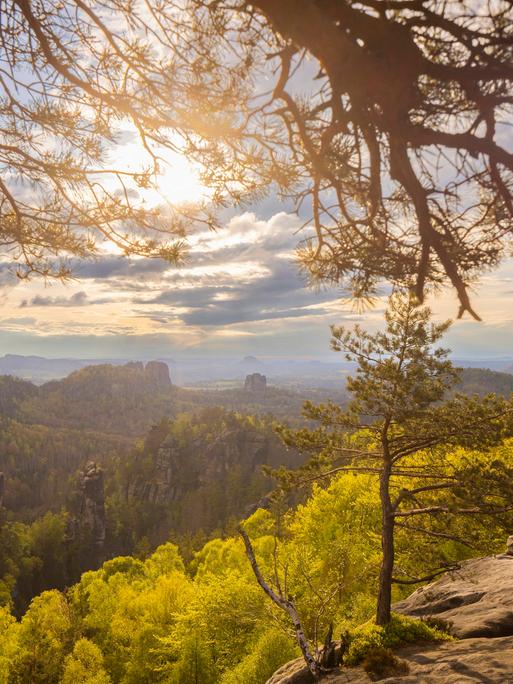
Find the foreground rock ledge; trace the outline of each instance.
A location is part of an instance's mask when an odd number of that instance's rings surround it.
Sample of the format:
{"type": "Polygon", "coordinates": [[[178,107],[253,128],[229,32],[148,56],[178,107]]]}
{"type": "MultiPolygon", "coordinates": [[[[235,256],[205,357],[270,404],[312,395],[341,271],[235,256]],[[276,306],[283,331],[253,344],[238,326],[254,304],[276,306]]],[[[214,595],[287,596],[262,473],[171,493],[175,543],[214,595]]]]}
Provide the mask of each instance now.
{"type": "Polygon", "coordinates": [[[417,617],[435,616],[452,623],[452,632],[460,638],[513,636],[513,556],[506,554],[501,555],[474,559],[464,562],[459,570],[448,573],[436,582],[418,589],[406,599],[392,606],[395,612],[417,617]]]}
{"type": "MultiPolygon", "coordinates": [[[[448,573],[434,583],[420,588],[406,599],[394,605],[394,611],[417,617],[435,616],[451,623],[453,632],[459,637],[460,641],[412,645],[397,651],[396,656],[408,663],[410,673],[378,680],[386,684],[400,683],[435,684],[505,684],[513,681],[513,555],[507,554],[470,560],[463,563],[458,570],[448,573]]],[[[301,658],[283,666],[268,680],[267,684],[310,684],[314,681],[301,658]]],[[[344,668],[325,677],[322,681],[332,684],[350,683],[363,684],[372,681],[362,668],[344,668]]]]}
{"type": "MultiPolygon", "coordinates": [[[[409,671],[407,675],[390,677],[379,680],[382,684],[473,684],[506,684],[513,681],[513,636],[508,637],[468,639],[437,644],[413,645],[397,651],[396,656],[408,663],[409,671]]],[[[304,666],[304,662],[300,659],[289,663],[279,670],[268,680],[267,684],[310,684],[315,681],[304,666]]],[[[328,675],[322,680],[323,684],[367,684],[372,681],[361,667],[345,668],[339,672],[328,675]]]]}

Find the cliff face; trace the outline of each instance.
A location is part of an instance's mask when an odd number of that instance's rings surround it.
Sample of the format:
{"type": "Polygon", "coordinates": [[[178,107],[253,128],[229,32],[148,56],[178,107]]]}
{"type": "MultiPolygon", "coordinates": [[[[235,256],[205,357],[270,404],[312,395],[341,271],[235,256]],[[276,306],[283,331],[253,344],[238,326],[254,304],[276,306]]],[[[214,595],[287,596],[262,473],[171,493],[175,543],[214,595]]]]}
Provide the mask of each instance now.
{"type": "Polygon", "coordinates": [[[103,470],[95,461],[90,461],[78,475],[78,494],[75,509],[68,520],[67,541],[70,548],[71,556],[78,551],[79,555],[87,555],[89,565],[93,566],[103,559],[103,551],[106,535],[106,524],[104,478],[103,470]]]}
{"type": "Polygon", "coordinates": [[[222,483],[236,470],[249,477],[260,464],[267,462],[270,448],[267,438],[260,434],[228,429],[219,434],[213,443],[207,445],[204,439],[198,437],[186,446],[180,446],[172,436],[167,439],[157,451],[153,472],[148,480],[134,482],[131,488],[131,495],[158,504],[175,502],[183,498],[186,493],[216,482],[222,483]]]}
{"type": "Polygon", "coordinates": [[[297,466],[300,461],[299,455],[283,446],[270,428],[255,427],[247,420],[234,414],[221,413],[218,417],[204,419],[200,416],[189,423],[182,434],[169,433],[133,462],[126,488],[127,501],[148,503],[162,509],[161,533],[167,529],[177,533],[193,533],[200,529],[207,531],[223,528],[231,517],[240,517],[248,505],[257,501],[272,488],[271,482],[262,474],[262,465],[279,466],[297,466]]]}
{"type": "Polygon", "coordinates": [[[250,477],[257,467],[269,460],[270,445],[266,437],[256,432],[249,433],[243,430],[226,429],[209,445],[201,438],[194,439],[185,446],[180,446],[173,437],[167,438],[157,451],[153,471],[147,480],[138,479],[131,486],[130,493],[133,497],[144,499],[155,504],[171,503],[183,499],[186,494],[216,482],[222,485],[235,470],[239,475],[250,477]]]}

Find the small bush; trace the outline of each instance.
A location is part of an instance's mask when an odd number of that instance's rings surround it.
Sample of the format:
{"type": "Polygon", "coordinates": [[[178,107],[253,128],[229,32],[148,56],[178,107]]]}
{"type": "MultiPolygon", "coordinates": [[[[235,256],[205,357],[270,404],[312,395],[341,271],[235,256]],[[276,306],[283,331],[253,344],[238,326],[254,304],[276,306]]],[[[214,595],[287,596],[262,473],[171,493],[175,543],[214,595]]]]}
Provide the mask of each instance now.
{"type": "Polygon", "coordinates": [[[385,677],[397,676],[408,674],[409,670],[408,664],[404,661],[399,660],[390,649],[379,646],[368,652],[362,663],[363,668],[370,678],[372,680],[384,679],[385,677]]]}
{"type": "Polygon", "coordinates": [[[393,613],[390,623],[383,627],[377,625],[372,622],[368,622],[356,628],[346,635],[346,647],[343,659],[344,664],[354,666],[362,662],[370,652],[379,649],[395,649],[407,644],[416,642],[452,640],[452,637],[445,632],[422,621],[393,613]]]}
{"type": "Polygon", "coordinates": [[[420,619],[430,627],[436,628],[436,629],[449,635],[454,636],[454,627],[453,623],[449,620],[435,616],[427,616],[420,619]]]}

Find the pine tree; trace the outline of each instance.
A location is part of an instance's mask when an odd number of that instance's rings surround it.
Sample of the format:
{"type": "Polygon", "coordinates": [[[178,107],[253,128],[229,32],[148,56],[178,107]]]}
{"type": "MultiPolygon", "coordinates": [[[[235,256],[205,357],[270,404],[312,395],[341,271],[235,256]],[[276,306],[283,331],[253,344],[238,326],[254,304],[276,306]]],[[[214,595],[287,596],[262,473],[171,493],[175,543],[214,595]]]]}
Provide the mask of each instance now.
{"type": "Polygon", "coordinates": [[[408,526],[410,519],[445,515],[448,522],[459,515],[499,514],[513,509],[505,491],[504,482],[513,480],[513,474],[498,463],[484,472],[468,464],[451,465],[444,457],[444,448],[459,445],[471,448],[487,449],[499,443],[512,432],[512,403],[494,395],[488,395],[481,399],[457,394],[444,400],[446,393],[457,381],[458,373],[448,358],[448,351],[436,345],[449,327],[449,322],[437,324],[431,322],[429,308],[418,308],[414,296],[398,294],[391,297],[385,317],[385,331],[371,334],[357,326],[351,331],[338,326],[332,329],[332,349],[345,353],[347,359],[356,362],[356,374],[348,379],[347,389],[353,397],[347,407],[342,408],[331,403],[318,406],[308,403],[305,408],[306,417],[320,421],[319,429],[281,430],[286,442],[315,454],[306,467],[294,474],[283,471],[281,475],[282,484],[295,485],[342,471],[373,473],[379,478],[382,528],[382,552],[376,620],[379,625],[389,623],[391,615],[391,589],[394,582],[412,584],[429,578],[397,578],[394,574],[394,532],[397,525],[408,526]]]}

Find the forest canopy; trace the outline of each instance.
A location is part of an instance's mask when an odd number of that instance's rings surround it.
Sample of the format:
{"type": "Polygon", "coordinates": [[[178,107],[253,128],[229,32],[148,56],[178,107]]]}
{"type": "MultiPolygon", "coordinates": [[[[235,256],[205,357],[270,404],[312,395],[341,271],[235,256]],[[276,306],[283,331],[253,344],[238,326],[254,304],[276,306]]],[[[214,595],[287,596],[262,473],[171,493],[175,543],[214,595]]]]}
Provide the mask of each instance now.
{"type": "Polygon", "coordinates": [[[21,262],[20,276],[34,272],[67,276],[67,266],[54,257],[95,254],[97,238],[112,240],[122,251],[179,260],[184,256],[186,228],[198,220],[215,225],[215,207],[253,201],[271,192],[290,200],[313,230],[299,246],[300,261],[313,280],[345,283],[357,297],[372,296],[380,279],[414,286],[421,301],[427,287],[449,281],[458,293],[461,316],[466,310],[476,317],[467,290],[474,278],[506,257],[511,243],[513,157],[510,146],[513,9],[507,1],[412,0],[347,2],[343,0],[223,1],[188,0],[164,3],[64,0],[2,0],[0,203],[3,245],[21,262]],[[200,169],[202,182],[212,190],[208,205],[168,210],[162,215],[142,202],[139,191],[150,185],[164,148],[184,155],[200,169]],[[137,135],[149,161],[138,173],[116,163],[115,151],[127,129],[137,135]]]}

